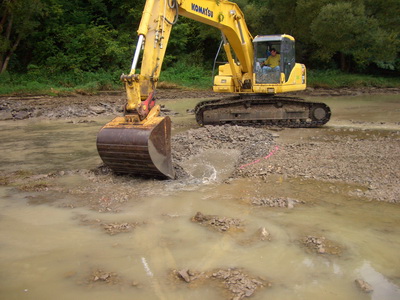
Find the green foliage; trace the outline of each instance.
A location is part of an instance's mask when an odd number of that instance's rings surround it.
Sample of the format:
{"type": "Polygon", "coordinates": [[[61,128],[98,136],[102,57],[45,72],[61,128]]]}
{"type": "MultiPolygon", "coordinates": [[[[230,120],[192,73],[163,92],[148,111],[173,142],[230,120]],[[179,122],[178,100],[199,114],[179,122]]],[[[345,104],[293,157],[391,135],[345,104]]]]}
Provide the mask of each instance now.
{"type": "Polygon", "coordinates": [[[38,18],[43,12],[43,5],[41,0],[4,0],[0,6],[0,73],[4,72],[7,70],[9,62],[19,45],[21,41],[26,39],[32,35],[32,34],[39,25],[38,18]]]}
{"type": "MultiPolygon", "coordinates": [[[[89,71],[119,67],[128,62],[126,53],[130,53],[129,44],[127,43],[123,44],[121,40],[127,40],[126,36],[118,36],[118,31],[110,29],[103,25],[99,26],[82,24],[73,26],[67,26],[61,31],[53,42],[51,48],[55,48],[54,55],[44,58],[42,62],[47,70],[51,73],[76,70],[89,71]]],[[[44,44],[45,47],[50,44],[44,44]]]]}
{"type": "MultiPolygon", "coordinates": [[[[363,0],[354,2],[339,2],[335,4],[329,4],[323,7],[311,26],[311,31],[314,39],[320,47],[317,51],[317,56],[326,60],[331,59],[335,52],[339,52],[343,55],[350,59],[358,70],[366,68],[370,63],[378,63],[382,65],[390,64],[392,66],[398,55],[400,28],[382,27],[382,22],[373,15],[369,14],[371,7],[367,7],[363,0]]],[[[345,67],[342,60],[342,70],[345,67]]]]}
{"type": "MultiPolygon", "coordinates": [[[[268,12],[258,20],[263,20],[262,24],[269,30],[276,30],[271,33],[289,33],[296,37],[298,60],[315,67],[332,65],[332,61],[346,70],[362,70],[373,64],[386,67],[400,71],[395,62],[399,58],[400,38],[400,0],[342,0],[338,1],[324,0],[274,0],[262,1],[254,0],[249,2],[259,10],[267,8],[268,12]]],[[[257,18],[257,13],[251,16],[257,18]]]]}
{"type": "Polygon", "coordinates": [[[250,31],[254,36],[257,35],[274,34],[273,16],[271,11],[267,7],[264,1],[259,2],[255,1],[244,0],[232,1],[237,3],[243,12],[245,16],[246,23],[250,31]],[[268,24],[268,26],[265,25],[268,24]]]}
{"type": "Polygon", "coordinates": [[[366,15],[372,17],[376,19],[380,27],[385,29],[389,32],[395,32],[399,33],[400,23],[400,1],[396,0],[364,0],[365,8],[366,15]]]}
{"type": "MultiPolygon", "coordinates": [[[[189,56],[190,58],[188,59],[190,63],[210,65],[213,60],[219,45],[221,38],[221,34],[219,30],[215,28],[199,22],[192,20],[184,18],[180,18],[179,23],[187,24],[188,29],[187,34],[187,41],[186,48],[178,54],[179,60],[185,59],[189,56]]],[[[174,39],[176,35],[175,28],[171,35],[171,39],[174,39]]]]}
{"type": "Polygon", "coordinates": [[[347,55],[351,55],[356,63],[361,67],[368,65],[371,62],[375,62],[384,60],[389,61],[393,61],[396,56],[396,47],[391,46],[395,41],[394,36],[389,34],[379,27],[377,20],[366,16],[364,4],[356,5],[352,3],[340,2],[335,4],[329,4],[323,7],[311,25],[311,31],[314,41],[319,47],[316,52],[317,57],[325,61],[330,60],[336,52],[341,52],[347,55]]]}
{"type": "Polygon", "coordinates": [[[187,48],[190,31],[190,27],[188,23],[180,22],[173,27],[167,49],[167,53],[164,60],[164,64],[163,68],[171,65],[178,60],[180,55],[185,52],[186,47],[187,48]]]}
{"type": "MultiPolygon", "coordinates": [[[[11,88],[31,81],[30,88],[40,90],[41,85],[46,89],[53,83],[55,89],[71,89],[77,85],[88,89],[107,88],[108,82],[114,87],[114,77],[104,74],[116,74],[115,79],[118,83],[119,74],[130,67],[136,39],[136,33],[146,0],[68,0],[3,0],[0,4],[0,60],[3,65],[7,56],[8,73],[2,75],[1,80],[10,83],[11,88]],[[12,15],[13,21],[9,36],[6,29],[12,15]],[[15,78],[21,79],[18,84],[15,78]]],[[[339,66],[348,71],[367,71],[372,70],[380,72],[390,70],[396,74],[400,74],[400,0],[234,0],[244,13],[246,22],[252,34],[274,34],[285,33],[292,34],[296,39],[297,61],[302,62],[314,68],[335,68],[339,66]]],[[[211,69],[213,60],[221,39],[219,30],[196,21],[180,17],[171,34],[161,75],[165,79],[188,85],[194,81],[196,85],[208,87],[211,83],[207,69],[211,69]],[[194,69],[192,75],[187,69],[194,69]]],[[[6,89],[5,84],[1,82],[1,88],[6,89]]]]}
{"type": "Polygon", "coordinates": [[[268,24],[272,23],[276,32],[268,33],[271,34],[281,33],[294,34],[296,26],[296,0],[269,0],[267,5],[268,9],[269,16],[269,20],[268,24]]]}
{"type": "Polygon", "coordinates": [[[196,65],[190,64],[184,61],[180,61],[173,66],[167,69],[161,73],[160,80],[168,82],[177,84],[180,86],[192,88],[197,89],[204,89],[211,88],[213,83],[212,71],[206,69],[200,66],[196,65]]]}
{"type": "MultiPolygon", "coordinates": [[[[134,32],[130,26],[129,30],[119,30],[118,26],[123,27],[120,20],[125,20],[120,16],[124,14],[128,15],[133,8],[132,2],[128,7],[123,1],[118,8],[112,7],[118,2],[103,0],[82,1],[78,0],[71,1],[49,0],[41,0],[46,4],[43,17],[39,19],[40,26],[31,39],[24,41],[23,48],[20,48],[16,54],[20,61],[29,58],[26,62],[25,68],[30,64],[40,65],[50,73],[74,70],[91,71],[120,69],[125,66],[129,65],[133,51],[134,32]]],[[[18,67],[17,63],[11,67],[18,67]]]]}

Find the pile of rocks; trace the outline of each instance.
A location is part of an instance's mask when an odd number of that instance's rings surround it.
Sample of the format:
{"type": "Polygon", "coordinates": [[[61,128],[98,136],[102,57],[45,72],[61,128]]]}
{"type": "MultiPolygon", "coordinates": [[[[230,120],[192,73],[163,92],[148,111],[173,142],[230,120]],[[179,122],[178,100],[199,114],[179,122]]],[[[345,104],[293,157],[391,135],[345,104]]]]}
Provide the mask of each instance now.
{"type": "MultiPolygon", "coordinates": [[[[250,163],[255,160],[263,157],[269,153],[275,143],[273,135],[267,130],[263,128],[258,128],[238,126],[224,125],[222,126],[206,126],[180,133],[172,137],[172,153],[173,161],[178,164],[203,151],[211,149],[235,149],[241,152],[238,162],[239,165],[250,163]]],[[[237,171],[234,176],[240,174],[237,171]]]]}
{"type": "Polygon", "coordinates": [[[225,270],[220,270],[212,274],[213,279],[214,278],[223,280],[225,287],[232,293],[233,297],[232,299],[238,300],[246,297],[250,297],[257,289],[266,286],[270,286],[270,284],[264,282],[259,279],[251,278],[247,275],[241,271],[236,269],[227,269],[225,270]]]}
{"type": "Polygon", "coordinates": [[[279,198],[256,198],[252,199],[252,205],[256,206],[260,206],[275,207],[290,208],[288,209],[294,208],[295,205],[299,204],[303,204],[306,202],[298,200],[289,198],[281,197],[277,197],[279,198]]]}

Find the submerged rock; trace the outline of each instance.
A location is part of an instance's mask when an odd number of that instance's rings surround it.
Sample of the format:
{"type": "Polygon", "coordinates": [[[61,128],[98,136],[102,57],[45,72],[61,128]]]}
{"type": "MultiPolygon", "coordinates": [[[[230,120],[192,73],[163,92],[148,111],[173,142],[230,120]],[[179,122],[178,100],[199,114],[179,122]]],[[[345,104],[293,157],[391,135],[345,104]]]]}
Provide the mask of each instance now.
{"type": "Polygon", "coordinates": [[[200,212],[197,212],[195,216],[192,219],[192,221],[208,227],[210,227],[218,231],[223,232],[228,231],[234,229],[238,230],[243,230],[243,221],[239,219],[232,218],[226,217],[221,217],[213,215],[205,215],[200,212]]]}
{"type": "Polygon", "coordinates": [[[308,236],[304,238],[303,238],[302,242],[307,248],[309,250],[318,254],[323,254],[340,255],[342,251],[341,247],[333,242],[323,237],[308,236]]]}
{"type": "Polygon", "coordinates": [[[361,279],[356,279],[355,282],[356,286],[362,291],[366,293],[369,293],[373,291],[373,289],[371,285],[365,281],[361,279]]]}

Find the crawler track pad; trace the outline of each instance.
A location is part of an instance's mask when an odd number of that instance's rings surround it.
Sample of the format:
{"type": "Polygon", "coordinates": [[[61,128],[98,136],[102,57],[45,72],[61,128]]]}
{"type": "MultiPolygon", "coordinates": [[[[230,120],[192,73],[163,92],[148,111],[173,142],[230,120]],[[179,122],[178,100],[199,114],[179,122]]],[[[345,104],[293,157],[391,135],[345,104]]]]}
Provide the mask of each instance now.
{"type": "Polygon", "coordinates": [[[97,148],[100,156],[104,163],[116,173],[131,174],[148,177],[165,178],[174,178],[174,171],[172,166],[171,151],[171,121],[169,117],[156,117],[146,123],[138,125],[132,123],[126,122],[124,117],[118,117],[105,125],[99,132],[97,138],[97,148]]]}

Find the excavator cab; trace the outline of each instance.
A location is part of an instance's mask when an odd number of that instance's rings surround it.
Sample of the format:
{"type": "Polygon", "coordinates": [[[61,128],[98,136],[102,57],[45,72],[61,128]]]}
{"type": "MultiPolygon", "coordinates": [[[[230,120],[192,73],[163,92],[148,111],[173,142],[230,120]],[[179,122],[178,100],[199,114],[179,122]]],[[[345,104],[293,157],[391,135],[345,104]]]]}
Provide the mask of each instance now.
{"type": "Polygon", "coordinates": [[[265,36],[256,36],[253,41],[254,49],[254,71],[256,84],[277,84],[287,82],[290,76],[291,72],[295,65],[295,41],[291,36],[285,35],[271,35],[265,36]],[[264,65],[271,53],[272,50],[276,50],[277,55],[279,55],[280,59],[279,66],[272,68],[269,66],[264,65]]]}

